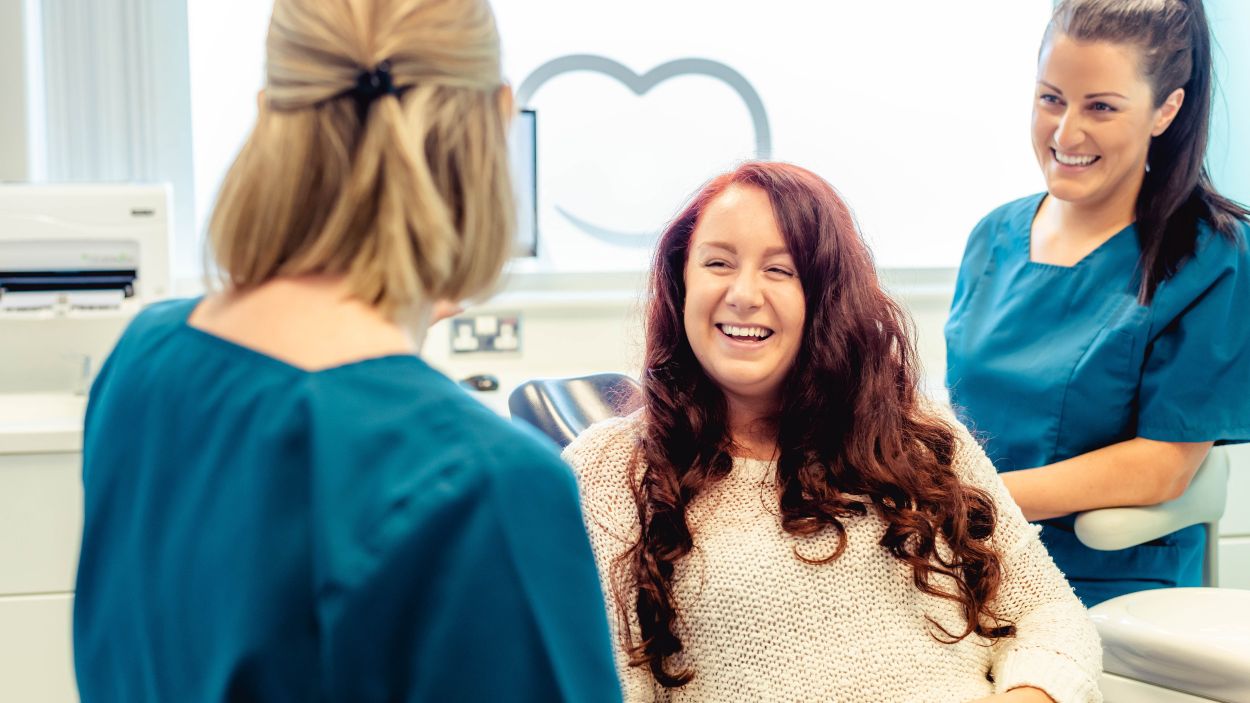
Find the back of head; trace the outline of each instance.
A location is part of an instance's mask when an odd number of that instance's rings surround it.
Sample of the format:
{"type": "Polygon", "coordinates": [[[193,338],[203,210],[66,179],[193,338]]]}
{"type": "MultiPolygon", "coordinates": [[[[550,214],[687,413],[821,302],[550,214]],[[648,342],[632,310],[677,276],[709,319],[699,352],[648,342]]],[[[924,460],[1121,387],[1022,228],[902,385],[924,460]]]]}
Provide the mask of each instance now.
{"type": "Polygon", "coordinates": [[[1176,272],[1184,259],[1195,251],[1198,221],[1206,219],[1215,230],[1233,239],[1238,220],[1245,220],[1248,210],[1217,193],[1205,166],[1214,88],[1211,34],[1202,0],[1062,0],[1055,10],[1042,45],[1059,33],[1080,42],[1107,42],[1136,48],[1141,75],[1151,87],[1156,109],[1175,90],[1184,89],[1183,104],[1170,126],[1150,143],[1147,171],[1136,204],[1136,218],[1142,246],[1140,300],[1150,301],[1158,285],[1176,272]]]}
{"type": "Polygon", "coordinates": [[[497,30],[487,0],[276,0],[268,37],[266,83],[257,124],[223,182],[209,226],[209,242],[222,275],[232,287],[244,291],[277,277],[318,274],[346,276],[354,295],[389,315],[429,298],[461,299],[482,293],[495,281],[508,255],[514,215],[506,145],[507,129],[497,30]],[[372,99],[361,97],[371,78],[376,89],[379,76],[383,87],[372,99]]]}

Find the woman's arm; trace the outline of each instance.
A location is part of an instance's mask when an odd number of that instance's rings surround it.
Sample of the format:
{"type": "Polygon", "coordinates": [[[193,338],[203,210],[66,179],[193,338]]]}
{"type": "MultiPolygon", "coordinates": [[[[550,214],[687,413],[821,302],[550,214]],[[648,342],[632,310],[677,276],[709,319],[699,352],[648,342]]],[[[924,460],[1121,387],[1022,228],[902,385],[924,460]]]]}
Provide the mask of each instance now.
{"type": "Polygon", "coordinates": [[[1040,541],[1037,527],[1029,524],[1015,504],[990,460],[969,433],[952,418],[959,446],[954,463],[962,481],[986,491],[993,500],[997,514],[992,543],[1000,558],[1001,578],[992,608],[996,615],[1015,625],[1015,636],[995,640],[991,647],[990,672],[997,694],[985,701],[1024,703],[1032,700],[1047,703],[1049,698],[1060,703],[1102,703],[1097,686],[1101,665],[1101,647],[1093,623],[1040,541]]]}
{"type": "Polygon", "coordinates": [[[1152,505],[1172,500],[1183,494],[1214,442],[1164,442],[1137,437],[1046,466],[1001,474],[1003,481],[1028,520],[1038,521],[1099,508],[1152,505]]]}
{"type": "Polygon", "coordinates": [[[622,628],[627,622],[636,639],[638,635],[637,617],[615,597],[619,586],[625,591],[624,604],[632,603],[635,590],[618,580],[629,576],[617,568],[617,559],[637,540],[640,529],[629,478],[638,425],[636,415],[628,418],[615,418],[603,421],[587,429],[564,450],[562,457],[572,468],[578,480],[586,529],[599,572],[611,634],[613,652],[625,703],[644,703],[655,700],[654,679],[647,668],[630,665],[622,628]]]}

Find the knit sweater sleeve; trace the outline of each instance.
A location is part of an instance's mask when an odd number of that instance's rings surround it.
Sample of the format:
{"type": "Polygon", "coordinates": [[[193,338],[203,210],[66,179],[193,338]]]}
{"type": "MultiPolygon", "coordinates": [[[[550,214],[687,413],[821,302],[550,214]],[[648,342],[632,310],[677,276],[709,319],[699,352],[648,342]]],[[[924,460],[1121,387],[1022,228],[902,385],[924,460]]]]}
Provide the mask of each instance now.
{"type": "Polygon", "coordinates": [[[1097,684],[1101,669],[1101,645],[1092,621],[1040,540],[1038,527],[1027,522],[982,448],[962,424],[950,416],[947,421],[956,429],[958,448],[954,465],[964,481],[987,492],[994,501],[997,512],[997,523],[993,541],[1003,560],[1003,575],[994,607],[1000,615],[1016,625],[1016,636],[999,640],[993,645],[992,674],[997,692],[1028,686],[1040,688],[1058,703],[1097,703],[1103,700],[1097,684]]]}
{"type": "Polygon", "coordinates": [[[633,589],[625,571],[616,562],[637,540],[640,532],[633,493],[629,482],[636,441],[641,422],[639,413],[627,417],[605,420],[589,428],[563,451],[563,459],[572,467],[577,478],[585,523],[600,576],[613,640],[613,649],[625,703],[651,702],[656,699],[652,677],[647,669],[629,666],[622,626],[627,621],[636,642],[639,633],[637,616],[628,605],[633,602],[633,589]],[[616,596],[619,591],[628,607],[623,611],[618,605],[616,596]]]}

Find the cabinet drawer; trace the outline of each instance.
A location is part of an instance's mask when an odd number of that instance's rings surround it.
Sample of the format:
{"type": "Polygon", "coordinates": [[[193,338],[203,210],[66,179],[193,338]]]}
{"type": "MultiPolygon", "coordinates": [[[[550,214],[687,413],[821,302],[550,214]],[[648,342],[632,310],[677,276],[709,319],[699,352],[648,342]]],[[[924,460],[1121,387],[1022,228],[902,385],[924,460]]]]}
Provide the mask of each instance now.
{"type": "Polygon", "coordinates": [[[0,455],[0,595],[62,593],[73,591],[82,524],[81,453],[9,454],[0,455]]]}
{"type": "Polygon", "coordinates": [[[73,671],[71,627],[73,597],[68,594],[49,596],[0,597],[0,701],[30,703],[72,703],[79,700],[73,671]]]}

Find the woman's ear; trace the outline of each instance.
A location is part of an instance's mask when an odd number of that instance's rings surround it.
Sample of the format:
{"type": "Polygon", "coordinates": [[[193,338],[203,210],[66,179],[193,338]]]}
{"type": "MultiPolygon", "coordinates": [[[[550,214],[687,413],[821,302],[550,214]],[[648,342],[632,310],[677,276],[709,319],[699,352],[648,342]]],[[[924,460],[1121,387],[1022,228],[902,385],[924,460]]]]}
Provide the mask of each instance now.
{"type": "Polygon", "coordinates": [[[1172,92],[1164,102],[1156,111],[1156,119],[1151,133],[1151,137],[1157,137],[1164,133],[1177,116],[1184,100],[1184,88],[1178,88],[1172,92]]]}
{"type": "Polygon", "coordinates": [[[443,320],[463,313],[465,309],[462,304],[453,301],[445,300],[439,300],[434,303],[431,313],[429,325],[432,325],[443,320]]]}
{"type": "Polygon", "coordinates": [[[515,104],[513,91],[509,83],[505,83],[498,89],[498,98],[500,110],[506,121],[510,122],[515,113],[515,104]]]}

